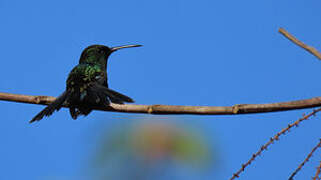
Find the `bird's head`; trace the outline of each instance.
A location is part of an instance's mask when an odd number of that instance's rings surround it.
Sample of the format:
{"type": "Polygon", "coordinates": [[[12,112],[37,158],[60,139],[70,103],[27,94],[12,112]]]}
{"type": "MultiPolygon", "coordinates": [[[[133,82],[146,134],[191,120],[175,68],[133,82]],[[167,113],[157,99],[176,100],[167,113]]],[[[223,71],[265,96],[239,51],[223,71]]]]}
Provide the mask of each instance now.
{"type": "Polygon", "coordinates": [[[84,49],[81,55],[79,62],[80,64],[82,63],[95,64],[102,65],[106,67],[108,56],[109,58],[110,54],[120,49],[127,48],[135,47],[139,47],[142,45],[127,45],[114,47],[110,47],[102,45],[91,45],[84,49]]]}

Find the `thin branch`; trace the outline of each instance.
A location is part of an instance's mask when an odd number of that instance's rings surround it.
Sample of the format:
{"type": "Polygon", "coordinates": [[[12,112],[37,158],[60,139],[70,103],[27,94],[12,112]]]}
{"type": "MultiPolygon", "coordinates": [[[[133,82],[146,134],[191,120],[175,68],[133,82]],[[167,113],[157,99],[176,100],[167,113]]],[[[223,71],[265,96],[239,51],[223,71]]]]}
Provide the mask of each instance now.
{"type": "MultiPolygon", "coordinates": [[[[93,108],[97,110],[118,112],[135,113],[160,114],[187,114],[210,115],[231,115],[240,114],[261,113],[292,110],[300,109],[317,107],[321,106],[321,97],[316,97],[314,98],[294,101],[265,104],[239,104],[232,106],[187,106],[165,105],[135,105],[127,104],[123,105],[113,104],[107,107],[99,107],[93,108]]],[[[5,93],[0,93],[0,100],[16,102],[34,104],[48,105],[56,99],[50,96],[34,96],[24,95],[5,93]]]]}
{"type": "Polygon", "coordinates": [[[320,176],[321,172],[321,160],[320,163],[318,167],[317,166],[317,170],[315,176],[314,175],[313,180],[320,180],[321,178],[320,176]]]}
{"type": "Polygon", "coordinates": [[[309,160],[312,156],[315,151],[319,148],[321,147],[321,140],[320,138],[319,142],[312,150],[307,156],[304,160],[298,167],[291,175],[289,178],[289,180],[293,180],[293,178],[302,168],[305,164],[305,163],[309,161],[309,160]]]}
{"type": "Polygon", "coordinates": [[[310,113],[308,115],[304,115],[304,116],[293,123],[288,125],[287,127],[283,129],[279,132],[273,137],[271,137],[269,141],[265,144],[255,153],[252,156],[245,164],[242,164],[242,166],[235,174],[234,172],[233,176],[229,179],[232,180],[238,177],[239,177],[240,173],[244,171],[247,166],[248,166],[255,160],[257,156],[261,155],[261,153],[265,150],[267,150],[268,146],[275,142],[276,141],[280,139],[278,138],[282,135],[285,135],[285,133],[290,131],[291,128],[295,126],[296,127],[303,121],[308,119],[310,117],[314,115],[318,112],[321,111],[321,108],[314,110],[310,113]]]}
{"type": "Polygon", "coordinates": [[[301,41],[296,38],[284,29],[283,28],[279,28],[279,32],[291,41],[297,45],[301,47],[312,54],[320,60],[321,60],[321,53],[314,48],[315,47],[309,46],[305,44],[301,41]]]}

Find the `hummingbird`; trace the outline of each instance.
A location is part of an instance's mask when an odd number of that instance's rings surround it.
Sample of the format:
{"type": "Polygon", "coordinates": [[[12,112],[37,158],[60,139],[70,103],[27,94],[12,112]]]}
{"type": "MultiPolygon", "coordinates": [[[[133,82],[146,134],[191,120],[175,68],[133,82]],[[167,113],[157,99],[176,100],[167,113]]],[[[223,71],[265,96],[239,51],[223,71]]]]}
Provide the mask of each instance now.
{"type": "Polygon", "coordinates": [[[118,104],[124,104],[125,102],[134,103],[133,99],[127,96],[113,90],[108,87],[107,76],[107,62],[110,55],[114,52],[121,49],[135,47],[139,47],[142,45],[127,45],[114,47],[110,47],[102,45],[91,45],[84,49],[80,57],[78,65],[71,70],[66,81],[66,90],[50,104],[35,116],[30,122],[40,121],[43,117],[52,115],[54,111],[59,111],[63,105],[67,105],[71,116],[75,121],[79,115],[88,115],[92,111],[94,107],[101,106],[108,106],[110,102],[118,104]]]}

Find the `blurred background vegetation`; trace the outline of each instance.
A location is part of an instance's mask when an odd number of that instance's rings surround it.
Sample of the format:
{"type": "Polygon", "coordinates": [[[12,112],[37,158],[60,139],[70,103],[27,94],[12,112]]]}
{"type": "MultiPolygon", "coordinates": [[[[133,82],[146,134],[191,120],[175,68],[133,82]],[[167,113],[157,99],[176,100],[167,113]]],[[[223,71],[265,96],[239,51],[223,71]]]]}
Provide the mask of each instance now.
{"type": "Polygon", "coordinates": [[[89,179],[122,179],[126,180],[135,179],[143,180],[152,179],[207,179],[210,175],[212,179],[215,173],[218,160],[218,151],[214,142],[215,138],[209,137],[204,127],[199,124],[194,123],[190,124],[173,119],[167,120],[158,119],[154,116],[149,118],[138,118],[131,121],[123,121],[111,127],[103,127],[101,135],[97,136],[97,145],[90,159],[90,165],[88,175],[89,179]],[[212,142],[208,142],[210,138],[212,142]]]}

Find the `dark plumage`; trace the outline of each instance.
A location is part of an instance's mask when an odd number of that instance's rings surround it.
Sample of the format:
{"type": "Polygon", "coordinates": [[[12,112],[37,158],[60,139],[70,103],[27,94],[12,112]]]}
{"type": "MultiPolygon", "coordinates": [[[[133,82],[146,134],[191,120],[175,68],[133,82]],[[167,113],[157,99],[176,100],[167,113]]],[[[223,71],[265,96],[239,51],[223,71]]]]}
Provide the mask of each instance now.
{"type": "Polygon", "coordinates": [[[111,53],[119,49],[133,47],[138,47],[142,45],[132,45],[122,46],[110,48],[106,46],[102,45],[93,45],[86,48],[82,53],[78,65],[72,69],[68,76],[66,83],[66,89],[55,101],[50,104],[34,117],[30,122],[30,123],[41,120],[45,116],[50,116],[54,111],[58,111],[65,104],[69,106],[69,110],[72,118],[76,120],[79,115],[87,115],[91,112],[93,107],[102,106],[108,106],[111,100],[112,103],[122,104],[125,102],[131,103],[134,102],[131,98],[108,88],[107,77],[107,60],[111,53]]]}

